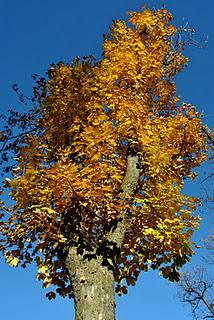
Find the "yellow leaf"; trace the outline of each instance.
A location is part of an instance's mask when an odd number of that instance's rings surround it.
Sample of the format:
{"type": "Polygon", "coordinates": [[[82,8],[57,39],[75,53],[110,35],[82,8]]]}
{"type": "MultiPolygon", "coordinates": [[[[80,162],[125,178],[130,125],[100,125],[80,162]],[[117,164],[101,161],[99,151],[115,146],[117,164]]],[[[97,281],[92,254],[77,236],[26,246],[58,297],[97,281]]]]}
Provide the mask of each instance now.
{"type": "Polygon", "coordinates": [[[51,278],[50,277],[46,277],[43,281],[43,288],[48,288],[51,284],[51,278]]]}
{"type": "Polygon", "coordinates": [[[46,266],[42,266],[38,268],[38,273],[46,274],[48,270],[48,267],[46,266]]]}
{"type": "Polygon", "coordinates": [[[6,261],[9,266],[12,267],[16,267],[18,265],[19,259],[16,257],[8,256],[10,257],[7,257],[6,261]]]}
{"type": "Polygon", "coordinates": [[[95,154],[91,159],[92,161],[96,161],[99,160],[100,156],[99,154],[95,154]]]}

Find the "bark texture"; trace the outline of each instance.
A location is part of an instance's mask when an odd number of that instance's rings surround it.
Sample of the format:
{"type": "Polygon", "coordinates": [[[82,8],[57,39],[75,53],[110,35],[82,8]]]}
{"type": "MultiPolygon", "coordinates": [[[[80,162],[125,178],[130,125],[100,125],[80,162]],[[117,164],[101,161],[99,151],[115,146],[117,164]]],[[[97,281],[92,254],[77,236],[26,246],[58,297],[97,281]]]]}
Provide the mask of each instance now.
{"type": "MultiPolygon", "coordinates": [[[[71,247],[66,250],[65,265],[68,271],[73,289],[75,306],[75,320],[115,320],[114,274],[116,267],[117,269],[116,263],[126,232],[126,213],[124,210],[116,221],[116,223],[103,238],[103,243],[89,251],[85,249],[80,252],[79,248],[75,247],[71,247]]],[[[138,160],[138,155],[129,155],[127,158],[127,166],[125,175],[122,183],[120,197],[125,201],[131,196],[133,195],[137,186],[139,177],[138,160]]]]}
{"type": "Polygon", "coordinates": [[[81,255],[77,253],[77,248],[70,248],[66,260],[66,266],[69,272],[75,298],[75,320],[114,320],[115,318],[114,286],[114,280],[113,271],[106,266],[102,266],[102,257],[100,256],[93,257],[91,252],[85,252],[81,255]]]}
{"type": "MultiPolygon", "coordinates": [[[[137,186],[139,178],[139,173],[140,171],[138,167],[138,156],[134,156],[130,155],[127,158],[127,166],[126,171],[121,187],[121,198],[125,201],[131,196],[133,195],[137,186]]],[[[117,247],[121,248],[125,234],[127,226],[126,219],[126,212],[121,212],[121,216],[119,220],[118,221],[116,229],[113,230],[109,232],[108,239],[110,241],[116,243],[117,247]]]]}

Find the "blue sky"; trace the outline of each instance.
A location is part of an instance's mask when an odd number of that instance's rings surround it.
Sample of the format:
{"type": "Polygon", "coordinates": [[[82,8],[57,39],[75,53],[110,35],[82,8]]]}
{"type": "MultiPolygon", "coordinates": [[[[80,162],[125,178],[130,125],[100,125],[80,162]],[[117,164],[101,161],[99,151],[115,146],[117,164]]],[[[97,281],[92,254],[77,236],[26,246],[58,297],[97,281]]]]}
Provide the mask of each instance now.
{"type": "MultiPolygon", "coordinates": [[[[173,22],[177,27],[187,22],[194,27],[199,38],[204,34],[209,34],[209,42],[207,48],[201,49],[191,47],[186,49],[186,53],[190,60],[189,66],[177,78],[177,90],[182,99],[197,106],[199,111],[204,113],[204,123],[213,128],[213,101],[214,31],[213,22],[214,0],[149,1],[127,0],[85,0],[81,1],[65,0],[0,0],[0,40],[1,44],[0,57],[0,112],[5,112],[10,106],[23,111],[23,106],[19,103],[16,95],[12,90],[12,84],[17,83],[26,94],[30,96],[33,83],[31,77],[33,73],[43,74],[50,64],[62,60],[69,62],[75,57],[92,54],[99,58],[102,52],[102,35],[108,32],[108,28],[113,19],[121,19],[125,17],[127,12],[133,10],[139,10],[144,3],[150,8],[160,8],[164,2],[166,7],[174,16],[173,22]]],[[[49,301],[44,297],[45,291],[41,287],[41,283],[36,280],[34,266],[24,270],[16,268],[12,269],[1,261],[0,284],[0,294],[1,318],[9,320],[23,320],[32,319],[49,320],[62,319],[66,320],[73,319],[73,302],[66,299],[58,298],[54,301],[49,301]]],[[[191,320],[190,311],[178,301],[176,287],[152,272],[141,275],[137,286],[130,288],[128,295],[117,299],[117,320],[139,319],[180,320],[191,320]]],[[[211,229],[209,211],[205,208],[200,210],[203,217],[201,229],[195,236],[197,240],[206,235],[207,229],[211,229]]],[[[200,191],[200,184],[196,182],[193,186],[189,182],[185,189],[188,193],[197,195],[200,191]]],[[[202,255],[199,250],[188,268],[192,268],[196,263],[200,263],[202,255]]],[[[204,175],[207,170],[206,165],[200,170],[204,175]]]]}

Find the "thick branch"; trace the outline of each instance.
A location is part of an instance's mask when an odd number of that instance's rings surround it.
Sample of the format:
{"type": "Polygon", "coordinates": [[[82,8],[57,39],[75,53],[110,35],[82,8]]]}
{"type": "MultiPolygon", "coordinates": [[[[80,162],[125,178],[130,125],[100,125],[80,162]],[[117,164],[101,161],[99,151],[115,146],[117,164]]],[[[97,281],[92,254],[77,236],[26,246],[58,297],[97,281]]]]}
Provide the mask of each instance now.
{"type": "Polygon", "coordinates": [[[123,180],[121,187],[122,192],[122,196],[121,197],[125,199],[126,198],[133,195],[136,189],[138,183],[139,177],[138,160],[138,156],[133,156],[129,155],[127,158],[127,167],[124,179],[123,180]]]}
{"type": "MultiPolygon", "coordinates": [[[[134,193],[138,184],[139,177],[140,171],[138,167],[138,156],[129,155],[127,158],[127,167],[126,171],[121,187],[121,197],[124,201],[129,199],[134,193]]],[[[122,244],[126,230],[126,211],[124,211],[121,215],[120,219],[118,220],[117,225],[115,229],[111,230],[108,236],[108,241],[116,243],[118,248],[120,248],[122,244]]]]}

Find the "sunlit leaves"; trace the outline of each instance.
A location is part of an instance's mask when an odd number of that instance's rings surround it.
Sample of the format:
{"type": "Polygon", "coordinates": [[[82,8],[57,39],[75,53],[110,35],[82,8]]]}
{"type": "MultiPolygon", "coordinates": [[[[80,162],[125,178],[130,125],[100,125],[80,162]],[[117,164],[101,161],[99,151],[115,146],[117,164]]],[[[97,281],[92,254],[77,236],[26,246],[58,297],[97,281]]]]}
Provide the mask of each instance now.
{"type": "Polygon", "coordinates": [[[19,259],[16,257],[11,256],[7,256],[6,259],[7,264],[11,267],[16,267],[18,265],[19,259]]]}

